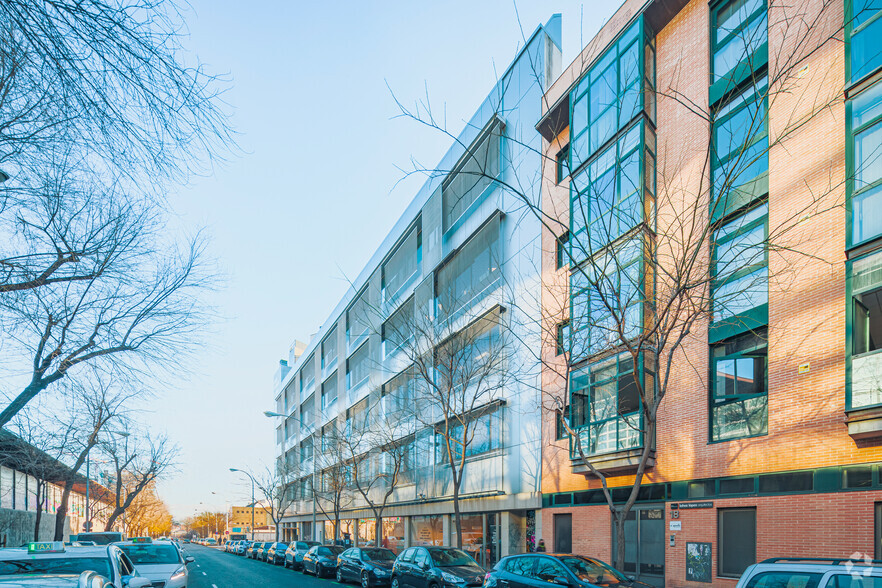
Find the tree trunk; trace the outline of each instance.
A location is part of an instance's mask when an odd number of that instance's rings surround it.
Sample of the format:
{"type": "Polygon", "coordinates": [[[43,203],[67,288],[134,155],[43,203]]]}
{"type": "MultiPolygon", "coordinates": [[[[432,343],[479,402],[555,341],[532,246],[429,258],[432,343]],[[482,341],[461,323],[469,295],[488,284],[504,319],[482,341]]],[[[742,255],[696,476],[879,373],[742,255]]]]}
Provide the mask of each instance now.
{"type": "Polygon", "coordinates": [[[453,500],[456,534],[457,535],[456,542],[456,546],[458,549],[462,549],[462,525],[459,500],[459,482],[456,475],[454,475],[453,490],[453,500]]]}
{"type": "Polygon", "coordinates": [[[4,427],[10,420],[40,392],[46,388],[49,382],[41,379],[28,385],[0,414],[0,428],[4,427]]]}
{"type": "Polygon", "coordinates": [[[66,480],[59,507],[56,512],[56,516],[54,537],[53,541],[64,541],[64,531],[65,521],[68,510],[68,504],[73,484],[72,480],[66,480]]]}
{"type": "Polygon", "coordinates": [[[39,535],[43,509],[43,507],[45,500],[41,500],[41,495],[44,491],[45,483],[41,483],[38,479],[37,486],[37,490],[36,513],[34,533],[34,541],[38,542],[40,539],[39,535]]]}
{"type": "Polygon", "coordinates": [[[615,562],[614,566],[617,570],[622,571],[624,570],[625,547],[625,529],[626,513],[618,509],[616,509],[613,513],[616,532],[616,545],[615,562]]]}
{"type": "Polygon", "coordinates": [[[380,515],[377,515],[375,519],[375,547],[382,547],[383,533],[382,523],[382,519],[380,515]]]}

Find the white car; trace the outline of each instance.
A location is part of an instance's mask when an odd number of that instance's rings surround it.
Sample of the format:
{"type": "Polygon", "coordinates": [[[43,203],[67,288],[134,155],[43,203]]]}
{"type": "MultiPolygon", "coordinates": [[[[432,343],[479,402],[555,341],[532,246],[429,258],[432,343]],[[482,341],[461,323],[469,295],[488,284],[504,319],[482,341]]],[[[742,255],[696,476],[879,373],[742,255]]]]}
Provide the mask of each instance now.
{"type": "Polygon", "coordinates": [[[94,572],[86,571],[79,575],[71,574],[58,574],[46,575],[42,574],[20,578],[13,576],[4,577],[0,578],[0,588],[114,588],[109,579],[94,572]]]}
{"type": "Polygon", "coordinates": [[[169,541],[158,541],[154,542],[148,537],[140,537],[113,544],[124,552],[134,564],[140,575],[151,580],[154,588],[183,588],[187,586],[188,580],[188,564],[196,560],[192,557],[184,556],[182,552],[176,545],[169,541]]]}
{"type": "Polygon", "coordinates": [[[749,566],[738,581],[736,588],[777,588],[781,587],[818,588],[882,588],[882,561],[872,560],[868,557],[852,559],[842,558],[774,558],[749,566]]]}
{"type": "MultiPolygon", "coordinates": [[[[103,588],[109,579],[109,586],[116,588],[146,588],[152,585],[151,580],[140,575],[130,560],[119,548],[112,545],[94,546],[65,546],[63,542],[49,542],[45,543],[30,543],[27,548],[9,548],[0,550],[0,588],[7,588],[15,586],[78,586],[84,572],[89,571],[105,577],[101,580],[90,580],[103,588]],[[32,583],[32,579],[42,578],[42,582],[32,583]]],[[[85,584],[89,588],[93,588],[93,584],[85,584]]]]}

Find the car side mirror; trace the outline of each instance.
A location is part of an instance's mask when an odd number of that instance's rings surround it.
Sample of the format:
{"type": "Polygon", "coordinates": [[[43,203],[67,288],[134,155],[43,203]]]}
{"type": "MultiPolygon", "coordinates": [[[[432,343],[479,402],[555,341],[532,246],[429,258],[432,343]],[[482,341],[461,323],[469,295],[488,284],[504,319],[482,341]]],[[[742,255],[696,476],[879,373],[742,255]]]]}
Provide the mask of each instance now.
{"type": "Polygon", "coordinates": [[[195,558],[191,556],[187,556],[184,560],[185,564],[189,564],[195,562],[195,558]]]}
{"type": "Polygon", "coordinates": [[[147,588],[152,586],[152,581],[148,578],[137,576],[123,576],[123,586],[130,588],[147,588]]]}

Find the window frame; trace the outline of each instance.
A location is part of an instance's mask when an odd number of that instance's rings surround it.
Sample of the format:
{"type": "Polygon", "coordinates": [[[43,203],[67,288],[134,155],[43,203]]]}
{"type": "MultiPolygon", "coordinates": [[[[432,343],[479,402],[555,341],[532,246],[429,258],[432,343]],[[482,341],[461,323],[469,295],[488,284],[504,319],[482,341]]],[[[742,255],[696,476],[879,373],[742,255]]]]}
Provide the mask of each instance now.
{"type": "Polygon", "coordinates": [[[745,17],[744,21],[736,28],[720,40],[717,35],[719,14],[725,9],[738,0],[727,0],[712,4],[710,12],[709,35],[709,104],[713,107],[722,99],[735,92],[748,79],[768,64],[768,20],[766,20],[766,28],[765,41],[759,44],[752,53],[745,56],[727,72],[715,80],[718,74],[714,71],[714,61],[718,51],[752,25],[758,19],[763,18],[762,14],[768,17],[768,0],[761,0],[760,6],[745,17]]]}
{"type": "Polygon", "coordinates": [[[556,343],[555,356],[558,357],[565,354],[570,342],[570,319],[566,319],[556,325],[556,337],[555,341],[556,343]]]}
{"type": "Polygon", "coordinates": [[[765,335],[756,333],[757,337],[761,339],[765,338],[765,347],[756,347],[750,350],[736,351],[714,358],[714,348],[725,345],[733,340],[746,334],[742,333],[731,338],[714,343],[709,346],[709,365],[710,369],[709,384],[709,394],[708,443],[710,444],[763,436],[768,435],[768,338],[767,331],[765,335]],[[716,366],[717,362],[726,360],[750,358],[756,357],[756,352],[764,349],[765,366],[764,390],[760,393],[725,396],[717,396],[716,389],[716,366]],[[714,408],[759,397],[766,397],[765,431],[752,434],[722,438],[715,438],[714,434],[715,414],[714,408]],[[725,399],[727,402],[716,403],[717,398],[725,399]]]}
{"type": "Polygon", "coordinates": [[[844,29],[846,58],[845,59],[846,83],[855,85],[867,79],[875,73],[878,69],[869,70],[864,72],[860,77],[854,78],[855,74],[852,61],[852,41],[855,35],[859,35],[868,29],[882,17],[882,10],[881,10],[856,27],[854,25],[855,16],[853,12],[855,0],[846,0],[844,3],[844,29]]]}
{"type": "MultiPolygon", "coordinates": [[[[856,136],[868,131],[875,127],[882,125],[882,112],[870,120],[854,127],[854,102],[863,94],[868,93],[874,90],[882,94],[882,75],[877,75],[874,80],[869,80],[866,86],[855,88],[855,92],[848,92],[846,105],[846,249],[851,250],[878,239],[882,238],[882,233],[859,239],[855,239],[854,207],[853,203],[855,199],[877,190],[882,190],[882,177],[869,184],[858,189],[856,186],[857,172],[856,136]]],[[[882,11],[875,17],[882,18],[882,11]]],[[[882,201],[882,193],[877,197],[882,201]]],[[[882,160],[882,153],[878,156],[882,160]]]]}
{"type": "Polygon", "coordinates": [[[560,184],[570,175],[569,170],[569,150],[570,146],[568,142],[558,152],[555,157],[556,180],[556,184],[560,184]]]}
{"type": "MultiPolygon", "coordinates": [[[[877,403],[857,406],[853,406],[853,363],[855,358],[862,358],[882,354],[882,349],[875,350],[859,354],[854,354],[855,319],[854,314],[854,305],[856,296],[882,287],[882,281],[860,288],[856,289],[854,284],[855,278],[854,266],[856,262],[878,256],[882,256],[882,250],[876,250],[860,256],[855,257],[846,261],[846,376],[845,380],[846,386],[846,412],[869,409],[882,406],[882,403],[877,403]]],[[[882,265],[882,258],[878,261],[882,265]]]]}
{"type": "Polygon", "coordinates": [[[570,240],[570,230],[566,230],[560,235],[555,237],[555,242],[556,248],[555,252],[556,258],[556,269],[559,270],[569,266],[570,258],[567,254],[570,240]]]}

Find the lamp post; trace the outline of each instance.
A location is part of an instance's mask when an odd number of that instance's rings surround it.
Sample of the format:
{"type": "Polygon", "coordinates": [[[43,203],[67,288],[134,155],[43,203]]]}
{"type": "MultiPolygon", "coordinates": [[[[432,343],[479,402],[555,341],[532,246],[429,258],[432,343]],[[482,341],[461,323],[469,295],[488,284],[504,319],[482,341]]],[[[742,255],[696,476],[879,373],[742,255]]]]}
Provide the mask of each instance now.
{"type": "Polygon", "coordinates": [[[255,481],[252,475],[245,471],[234,468],[228,468],[232,472],[237,472],[242,473],[249,477],[251,481],[252,485],[251,498],[251,540],[253,543],[254,537],[254,521],[255,499],[255,481]]]}

